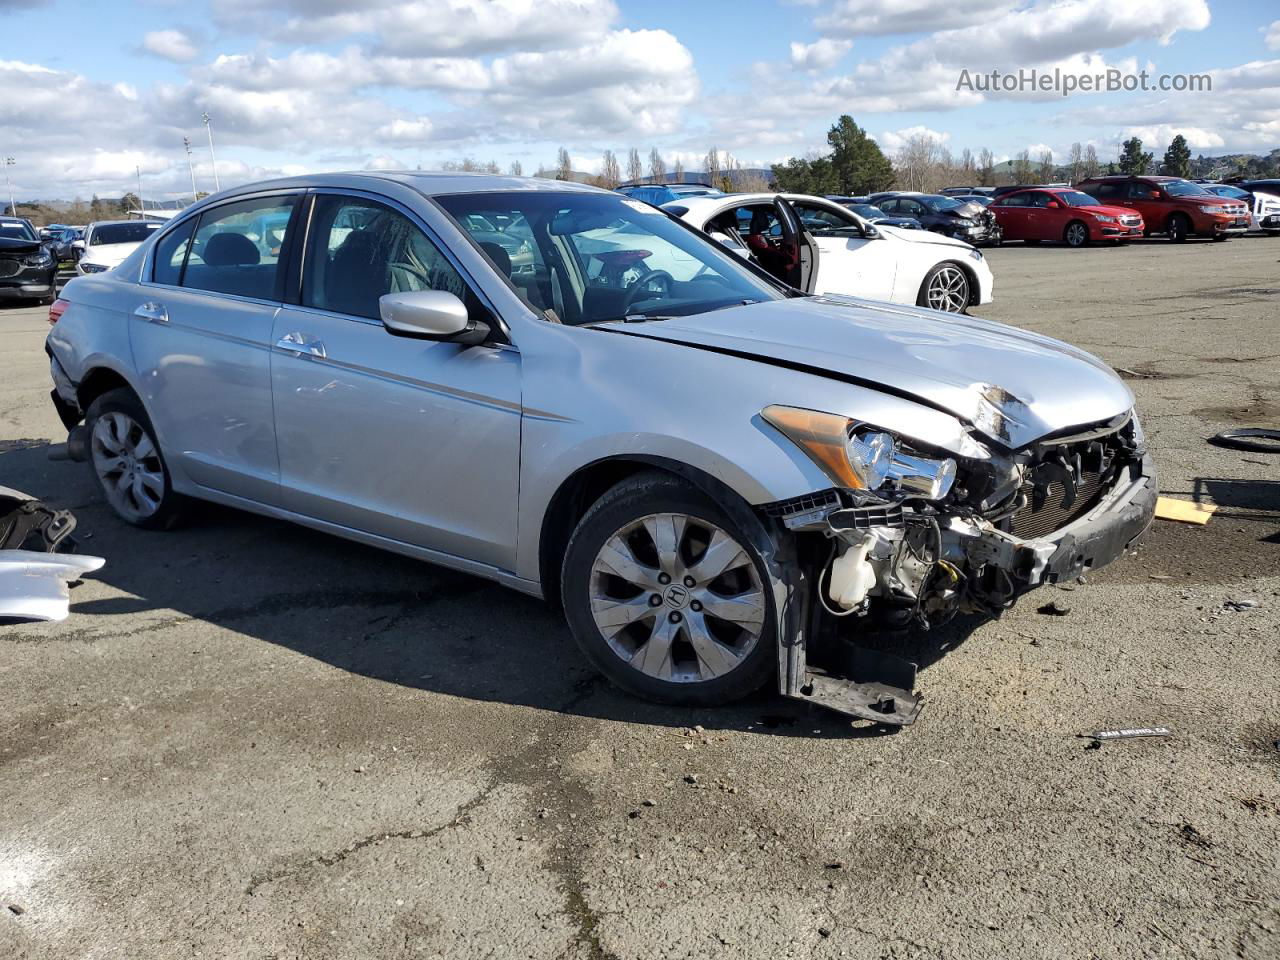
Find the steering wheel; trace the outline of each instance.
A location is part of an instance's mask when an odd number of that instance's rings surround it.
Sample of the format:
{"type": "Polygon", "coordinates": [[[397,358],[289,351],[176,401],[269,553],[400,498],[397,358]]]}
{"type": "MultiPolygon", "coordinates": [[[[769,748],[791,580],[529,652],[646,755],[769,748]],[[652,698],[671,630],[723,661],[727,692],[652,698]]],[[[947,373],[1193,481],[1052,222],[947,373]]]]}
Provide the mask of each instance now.
{"type": "Polygon", "coordinates": [[[662,281],[662,296],[669,297],[674,279],[666,270],[649,270],[640,276],[628,291],[623,304],[623,313],[629,310],[636,301],[642,298],[638,295],[642,293],[656,294],[658,291],[647,289],[650,283],[657,279],[662,281]]]}

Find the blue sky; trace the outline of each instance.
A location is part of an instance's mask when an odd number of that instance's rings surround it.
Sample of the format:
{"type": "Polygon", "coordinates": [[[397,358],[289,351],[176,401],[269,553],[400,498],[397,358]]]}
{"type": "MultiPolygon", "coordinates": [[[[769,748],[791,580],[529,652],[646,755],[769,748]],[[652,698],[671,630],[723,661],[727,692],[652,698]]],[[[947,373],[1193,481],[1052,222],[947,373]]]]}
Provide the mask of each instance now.
{"type": "Polygon", "coordinates": [[[463,157],[521,164],[526,173],[553,162],[558,146],[568,148],[578,169],[597,170],[603,150],[659,149],[670,168],[678,156],[693,170],[712,146],[749,167],[822,148],[826,127],[848,112],[892,153],[912,132],[928,132],[953,151],[988,148],[1000,159],[1025,148],[1064,157],[1072,142],[1093,143],[1105,161],[1127,135],[1140,134],[1158,154],[1175,132],[1186,135],[1196,153],[1266,152],[1280,145],[1280,8],[1237,0],[889,0],[644,0],[278,0],[268,5],[255,0],[0,0],[0,152],[18,159],[11,172],[22,197],[108,196],[132,188],[140,166],[145,194],[175,196],[191,188],[181,137],[192,137],[200,189],[212,188],[212,171],[200,113],[211,113],[222,184],[305,170],[433,165],[463,157]],[[1196,93],[978,93],[955,90],[960,71],[1055,69],[1091,74],[1106,70],[1210,74],[1213,89],[1196,93]]]}

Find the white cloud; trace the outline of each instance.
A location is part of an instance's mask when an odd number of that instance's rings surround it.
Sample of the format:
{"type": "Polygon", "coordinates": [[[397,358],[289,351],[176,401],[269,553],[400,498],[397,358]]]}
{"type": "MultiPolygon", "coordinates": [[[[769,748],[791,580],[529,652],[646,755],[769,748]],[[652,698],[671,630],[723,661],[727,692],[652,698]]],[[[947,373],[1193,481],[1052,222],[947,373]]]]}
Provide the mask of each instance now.
{"type": "Polygon", "coordinates": [[[376,134],[382,139],[391,142],[402,144],[421,144],[430,141],[433,125],[429,117],[420,117],[415,119],[408,119],[398,118],[379,128],[376,134]]]}
{"type": "Polygon", "coordinates": [[[1125,127],[1121,133],[1122,138],[1139,137],[1148,149],[1161,154],[1162,146],[1169,144],[1176,135],[1183,135],[1191,149],[1198,150],[1221,148],[1225,146],[1225,139],[1216,132],[1195,127],[1167,124],[1125,127]]]}
{"type": "Polygon", "coordinates": [[[923,136],[928,136],[941,145],[945,145],[950,139],[950,133],[934,130],[922,125],[918,125],[893,131],[887,131],[873,137],[887,152],[896,152],[904,146],[914,137],[923,136]]]}
{"type": "Polygon", "coordinates": [[[144,36],[142,44],[143,50],[156,56],[176,62],[182,63],[194,60],[198,54],[198,45],[192,36],[183,30],[171,28],[147,32],[144,36]]]}
{"type": "Polygon", "coordinates": [[[828,35],[853,37],[859,35],[915,33],[950,29],[977,24],[989,23],[993,18],[1016,8],[1015,0],[969,0],[965,3],[958,3],[953,0],[838,0],[831,9],[816,20],[816,26],[828,35]]]}
{"type": "Polygon", "coordinates": [[[790,56],[792,65],[799,69],[810,71],[821,71],[834,66],[853,46],[853,40],[840,40],[824,37],[810,44],[795,42],[790,43],[790,56]]]}
{"type": "Polygon", "coordinates": [[[1265,33],[1264,38],[1264,42],[1269,49],[1276,50],[1280,50],[1280,20],[1275,20],[1267,27],[1261,28],[1265,33]]]}

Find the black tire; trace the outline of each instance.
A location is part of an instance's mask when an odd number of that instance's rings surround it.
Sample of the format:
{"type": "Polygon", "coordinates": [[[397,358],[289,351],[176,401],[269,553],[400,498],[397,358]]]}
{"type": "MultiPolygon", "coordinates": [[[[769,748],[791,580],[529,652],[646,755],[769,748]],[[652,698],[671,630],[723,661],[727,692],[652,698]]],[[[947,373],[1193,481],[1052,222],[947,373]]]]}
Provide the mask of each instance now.
{"type": "Polygon", "coordinates": [[[102,394],[91,403],[86,411],[85,426],[89,439],[89,469],[99,490],[116,515],[122,520],[138,528],[164,530],[171,529],[181,521],[189,505],[189,500],[172,490],[171,477],[152,424],[139,398],[129,388],[118,388],[102,394]],[[130,515],[120,510],[106,488],[95,459],[94,431],[100,418],[113,413],[121,413],[137,424],[146,435],[155,451],[154,459],[158,464],[163,480],[163,489],[156,512],[145,516],[130,515]]]}
{"type": "MultiPolygon", "coordinates": [[[[655,702],[683,706],[714,706],[731,702],[751,693],[777,673],[776,626],[772,584],[760,553],[728,513],[700,491],[676,477],[655,471],[634,476],[613,487],[588,510],[577,526],[566,549],[561,578],[562,603],[571,632],[587,660],[612,683],[632,695],[655,702]],[[661,513],[676,513],[718,527],[741,546],[755,571],[764,595],[764,615],[760,633],[739,662],[729,671],[708,679],[676,681],[652,676],[629,664],[604,636],[593,615],[594,565],[601,550],[614,535],[642,518],[661,513]]],[[[654,616],[674,616],[660,600],[654,616]]],[[[649,628],[638,621],[632,625],[642,633],[649,628]]],[[[737,575],[745,575],[749,565],[741,564],[737,575]]],[[[679,633],[692,653],[687,634],[679,633]]],[[[672,643],[673,652],[681,641],[672,643]]]]}
{"type": "Polygon", "coordinates": [[[1229,240],[1230,236],[1226,234],[1215,234],[1212,239],[1216,242],[1224,242],[1229,240]]]}
{"type": "Polygon", "coordinates": [[[1082,221],[1074,220],[1065,226],[1063,237],[1065,243],[1069,246],[1075,248],[1081,248],[1089,245],[1090,241],[1088,227],[1082,221]],[[1076,231],[1075,227],[1081,228],[1076,231]]]}
{"type": "Polygon", "coordinates": [[[1180,243],[1185,241],[1191,233],[1191,222],[1184,214],[1176,213],[1170,216],[1166,226],[1166,232],[1171,242],[1180,243]]]}
{"type": "Polygon", "coordinates": [[[917,306],[939,310],[943,312],[958,314],[966,314],[975,294],[975,289],[973,277],[965,267],[954,261],[942,261],[929,270],[925,276],[919,289],[917,297],[917,306]],[[965,302],[956,309],[949,309],[953,304],[940,307],[932,306],[929,295],[931,285],[937,275],[945,269],[958,271],[963,278],[962,298],[965,302]]]}

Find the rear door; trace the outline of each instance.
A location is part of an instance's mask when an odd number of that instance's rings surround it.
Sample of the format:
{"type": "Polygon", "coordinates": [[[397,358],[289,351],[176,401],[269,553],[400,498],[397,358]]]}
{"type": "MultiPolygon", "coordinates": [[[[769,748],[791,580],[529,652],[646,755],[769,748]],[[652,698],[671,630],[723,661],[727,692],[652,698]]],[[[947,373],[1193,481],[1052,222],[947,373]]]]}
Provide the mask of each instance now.
{"type": "Polygon", "coordinates": [[[151,277],[138,286],[137,302],[132,305],[131,344],[143,397],[171,466],[199,486],[264,503],[277,503],[279,470],[273,421],[270,372],[273,321],[283,296],[284,264],[295,235],[301,192],[262,195],[223,203],[187,220],[159,239],[153,257],[151,277]],[[267,237],[258,229],[264,216],[281,226],[276,237],[267,237]]]}
{"type": "Polygon", "coordinates": [[[809,293],[813,292],[818,279],[820,251],[815,239],[804,227],[798,215],[787,200],[779,196],[774,202],[783,235],[783,249],[787,259],[784,280],[792,286],[809,293]]]}
{"type": "Polygon", "coordinates": [[[379,320],[379,297],[394,292],[437,289],[458,295],[472,314],[501,330],[491,311],[445,248],[413,212],[383,197],[360,193],[318,192],[313,197],[298,300],[280,309],[272,335],[272,382],[284,507],[294,512],[352,529],[504,569],[514,568],[520,437],[520,355],[510,343],[468,347],[391,335],[379,320]]]}
{"type": "Polygon", "coordinates": [[[1006,195],[993,203],[990,208],[996,216],[1002,231],[1004,240],[1025,240],[1029,238],[1028,228],[1027,209],[1028,199],[1026,193],[1015,193],[1006,195]]]}

